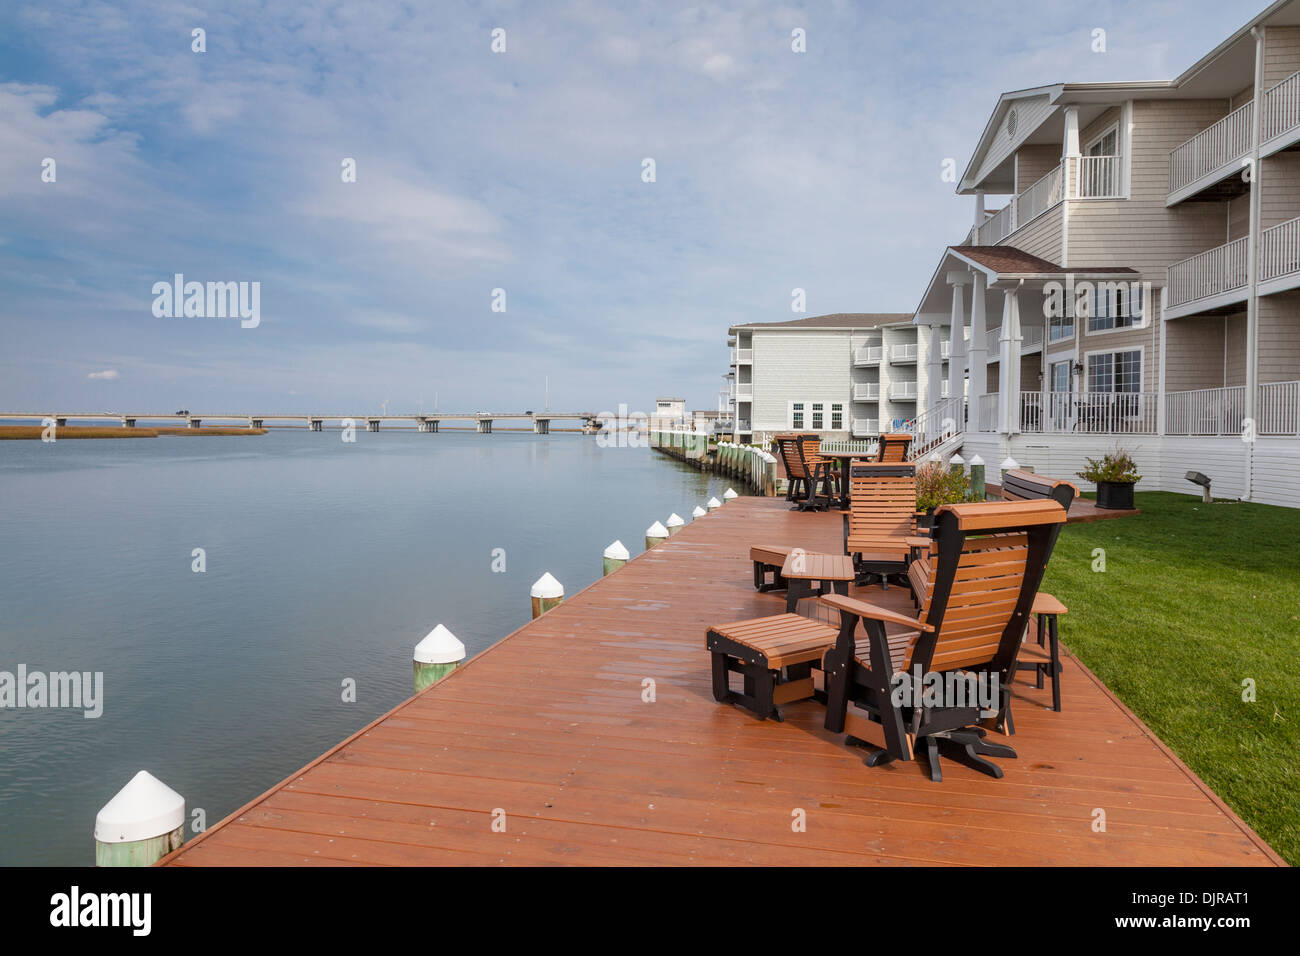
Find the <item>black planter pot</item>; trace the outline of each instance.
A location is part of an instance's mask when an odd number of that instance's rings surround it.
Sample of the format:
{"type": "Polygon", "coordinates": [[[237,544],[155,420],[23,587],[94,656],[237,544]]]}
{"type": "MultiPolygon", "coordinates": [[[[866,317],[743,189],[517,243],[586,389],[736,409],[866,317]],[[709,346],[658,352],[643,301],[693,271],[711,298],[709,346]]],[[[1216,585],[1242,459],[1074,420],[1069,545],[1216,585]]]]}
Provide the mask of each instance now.
{"type": "Polygon", "coordinates": [[[1098,482],[1096,504],[1098,508],[1110,510],[1134,510],[1134,482],[1098,482]]]}

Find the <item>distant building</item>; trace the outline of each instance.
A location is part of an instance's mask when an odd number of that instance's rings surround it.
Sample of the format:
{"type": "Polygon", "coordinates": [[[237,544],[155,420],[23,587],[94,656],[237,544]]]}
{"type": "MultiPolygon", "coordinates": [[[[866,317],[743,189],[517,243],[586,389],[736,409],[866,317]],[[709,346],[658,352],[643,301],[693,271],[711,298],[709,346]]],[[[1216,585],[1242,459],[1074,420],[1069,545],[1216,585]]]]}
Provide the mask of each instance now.
{"type": "Polygon", "coordinates": [[[650,427],[654,428],[681,425],[687,423],[686,398],[657,398],[655,411],[649,416],[650,427]]]}
{"type": "MultiPolygon", "coordinates": [[[[731,370],[728,374],[728,410],[736,440],[764,442],[780,431],[816,431],[828,438],[866,438],[901,426],[916,417],[918,397],[926,394],[932,374],[929,336],[919,335],[911,313],[841,313],[786,321],[738,325],[730,327],[731,370]]],[[[942,342],[938,377],[946,389],[947,342],[942,342]]]]}

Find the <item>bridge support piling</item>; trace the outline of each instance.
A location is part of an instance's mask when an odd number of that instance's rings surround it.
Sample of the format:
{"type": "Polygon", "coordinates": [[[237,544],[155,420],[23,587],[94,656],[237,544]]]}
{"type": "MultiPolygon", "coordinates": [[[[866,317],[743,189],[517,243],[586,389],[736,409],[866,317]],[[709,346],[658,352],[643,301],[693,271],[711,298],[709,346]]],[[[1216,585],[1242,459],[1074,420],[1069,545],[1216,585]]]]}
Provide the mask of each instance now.
{"type": "Polygon", "coordinates": [[[191,429],[197,429],[201,428],[201,419],[196,417],[189,417],[187,420],[187,427],[191,429]]]}
{"type": "Polygon", "coordinates": [[[308,421],[309,430],[315,432],[319,432],[323,430],[323,420],[319,418],[309,418],[308,421]]]}
{"type": "Polygon", "coordinates": [[[380,429],[380,419],[371,418],[367,420],[367,431],[372,432],[378,432],[380,429]]]}

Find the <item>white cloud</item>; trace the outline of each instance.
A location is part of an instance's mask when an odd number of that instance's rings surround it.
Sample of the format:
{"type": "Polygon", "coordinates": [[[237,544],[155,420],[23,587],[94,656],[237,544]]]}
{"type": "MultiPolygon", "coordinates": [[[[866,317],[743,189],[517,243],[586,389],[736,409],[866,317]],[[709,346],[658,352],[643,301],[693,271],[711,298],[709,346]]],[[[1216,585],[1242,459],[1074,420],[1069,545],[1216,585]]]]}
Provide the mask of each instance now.
{"type": "Polygon", "coordinates": [[[115,368],[87,374],[87,378],[91,380],[115,380],[119,378],[119,373],[115,368]]]}

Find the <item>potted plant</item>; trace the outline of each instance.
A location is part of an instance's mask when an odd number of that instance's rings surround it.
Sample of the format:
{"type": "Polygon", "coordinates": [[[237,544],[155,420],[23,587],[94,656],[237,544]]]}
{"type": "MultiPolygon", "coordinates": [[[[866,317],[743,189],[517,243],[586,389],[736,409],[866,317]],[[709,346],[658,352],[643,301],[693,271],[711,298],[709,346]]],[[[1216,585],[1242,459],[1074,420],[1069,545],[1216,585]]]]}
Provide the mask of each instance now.
{"type": "Polygon", "coordinates": [[[1098,459],[1087,458],[1088,467],[1077,473],[1078,477],[1097,485],[1096,503],[1098,508],[1113,510],[1134,510],[1134,485],[1141,477],[1130,454],[1120,447],[1098,459]]]}
{"type": "Polygon", "coordinates": [[[927,528],[931,526],[933,513],[940,505],[958,503],[970,500],[969,477],[960,469],[950,469],[940,462],[928,462],[918,468],[916,474],[917,504],[917,528],[927,528]]]}

